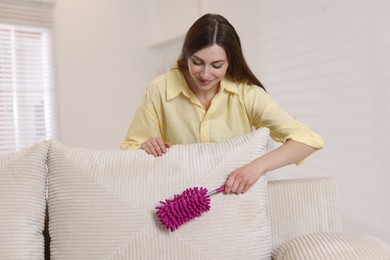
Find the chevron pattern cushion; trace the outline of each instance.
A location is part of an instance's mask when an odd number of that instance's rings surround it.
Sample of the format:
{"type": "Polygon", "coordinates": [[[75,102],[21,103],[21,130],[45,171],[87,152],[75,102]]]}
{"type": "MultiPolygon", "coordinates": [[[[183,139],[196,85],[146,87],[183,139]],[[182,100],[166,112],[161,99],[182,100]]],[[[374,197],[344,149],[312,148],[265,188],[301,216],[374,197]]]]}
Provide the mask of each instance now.
{"type": "Polygon", "coordinates": [[[161,200],[168,199],[190,187],[199,186],[211,190],[222,185],[231,171],[267,152],[269,140],[268,129],[259,129],[249,134],[223,142],[172,146],[163,157],[154,157],[141,150],[96,150],[64,146],[58,142],[52,142],[48,158],[49,180],[49,230],[51,238],[51,259],[270,259],[271,255],[270,228],[267,219],[266,207],[267,199],[266,181],[263,176],[247,193],[239,195],[219,193],[211,196],[211,210],[183,225],[174,232],[164,229],[156,217],[155,208],[161,200]]]}
{"type": "Polygon", "coordinates": [[[46,164],[47,154],[49,146],[49,142],[43,142],[29,148],[13,153],[8,153],[0,154],[0,259],[44,259],[44,241],[43,234],[45,214],[46,176],[46,164]]]}

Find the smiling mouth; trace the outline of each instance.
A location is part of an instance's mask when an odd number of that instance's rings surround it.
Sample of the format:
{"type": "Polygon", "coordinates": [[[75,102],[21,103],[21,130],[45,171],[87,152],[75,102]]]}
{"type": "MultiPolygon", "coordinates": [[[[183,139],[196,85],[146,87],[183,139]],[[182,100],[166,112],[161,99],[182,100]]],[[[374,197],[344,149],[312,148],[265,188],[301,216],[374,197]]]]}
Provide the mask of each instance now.
{"type": "Polygon", "coordinates": [[[203,80],[198,78],[198,81],[203,85],[207,85],[213,81],[211,80],[203,80]]]}

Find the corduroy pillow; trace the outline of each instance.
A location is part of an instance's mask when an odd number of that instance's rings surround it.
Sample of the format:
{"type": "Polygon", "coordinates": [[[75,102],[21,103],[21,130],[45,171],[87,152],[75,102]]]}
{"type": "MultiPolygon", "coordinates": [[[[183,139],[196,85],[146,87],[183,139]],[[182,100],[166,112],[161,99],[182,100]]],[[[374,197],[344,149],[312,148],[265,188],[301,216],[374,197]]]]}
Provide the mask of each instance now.
{"type": "Polygon", "coordinates": [[[31,147],[14,153],[6,153],[0,154],[0,259],[44,259],[44,241],[43,234],[45,214],[46,176],[46,162],[49,145],[49,142],[42,142],[31,147]]]}
{"type": "Polygon", "coordinates": [[[368,235],[364,235],[352,233],[340,232],[330,232],[328,233],[317,233],[301,236],[291,240],[283,244],[275,250],[272,254],[274,260],[310,260],[314,259],[351,260],[386,260],[390,259],[390,246],[383,241],[368,235]]]}
{"type": "Polygon", "coordinates": [[[239,195],[219,193],[211,196],[211,210],[183,225],[177,230],[173,232],[164,229],[156,217],[155,208],[161,200],[168,199],[190,187],[201,186],[211,190],[222,185],[231,171],[265,153],[268,147],[269,137],[267,129],[259,129],[249,134],[223,142],[172,146],[164,156],[154,157],[141,150],[95,150],[83,148],[68,147],[56,142],[52,143],[49,153],[48,167],[49,171],[49,230],[51,238],[51,259],[270,259],[271,254],[270,231],[266,212],[267,192],[266,181],[263,176],[247,193],[239,195]]]}

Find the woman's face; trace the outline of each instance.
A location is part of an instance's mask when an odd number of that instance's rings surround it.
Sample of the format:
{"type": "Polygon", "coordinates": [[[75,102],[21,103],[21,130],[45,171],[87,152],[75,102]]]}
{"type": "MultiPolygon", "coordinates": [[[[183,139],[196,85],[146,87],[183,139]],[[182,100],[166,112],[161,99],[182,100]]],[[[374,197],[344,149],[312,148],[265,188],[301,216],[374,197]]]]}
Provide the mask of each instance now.
{"type": "Polygon", "coordinates": [[[228,62],[226,53],[224,49],[218,45],[214,44],[214,45],[204,48],[194,53],[188,60],[188,69],[194,84],[190,84],[190,88],[194,91],[215,91],[218,87],[221,80],[226,74],[228,67],[228,62]]]}

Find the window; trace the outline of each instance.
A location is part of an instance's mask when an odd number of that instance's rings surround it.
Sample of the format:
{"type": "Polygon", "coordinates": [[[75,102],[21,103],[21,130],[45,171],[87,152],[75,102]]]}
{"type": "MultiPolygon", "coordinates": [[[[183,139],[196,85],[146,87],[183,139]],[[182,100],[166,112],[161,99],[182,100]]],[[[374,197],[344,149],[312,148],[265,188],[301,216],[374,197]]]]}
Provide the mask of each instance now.
{"type": "MultiPolygon", "coordinates": [[[[50,19],[42,23],[42,7],[4,4],[0,3],[0,39],[0,152],[6,152],[19,150],[45,139],[56,138],[57,133],[56,126],[55,103],[55,90],[53,76],[51,48],[51,38],[50,19]]],[[[45,18],[48,11],[45,7],[45,18]]]]}

